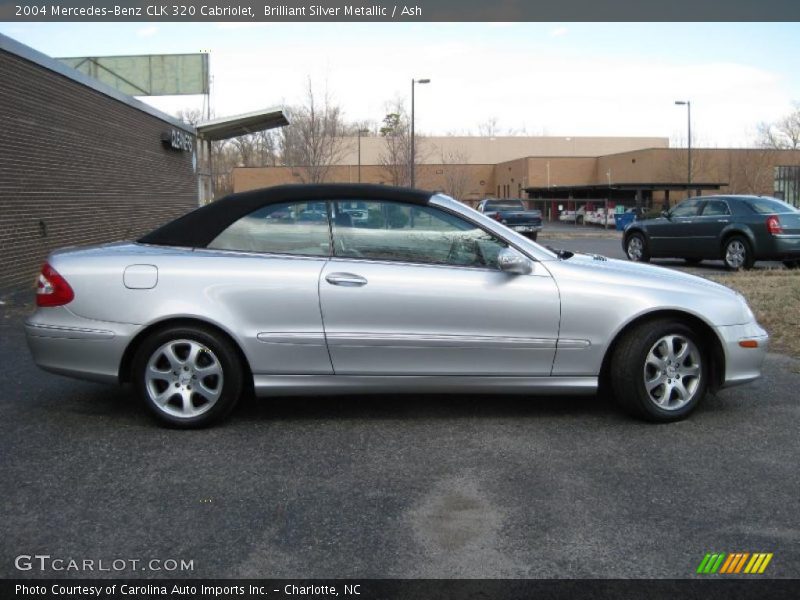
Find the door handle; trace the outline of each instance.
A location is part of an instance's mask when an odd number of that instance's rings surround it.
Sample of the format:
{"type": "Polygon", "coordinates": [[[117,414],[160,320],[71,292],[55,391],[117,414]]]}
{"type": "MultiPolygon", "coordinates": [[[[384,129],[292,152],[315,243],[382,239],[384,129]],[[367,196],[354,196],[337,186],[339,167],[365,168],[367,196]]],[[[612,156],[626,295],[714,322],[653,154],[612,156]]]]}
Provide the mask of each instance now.
{"type": "Polygon", "coordinates": [[[351,273],[330,273],[324,277],[329,284],[350,287],[359,287],[367,284],[367,279],[351,273]]]}

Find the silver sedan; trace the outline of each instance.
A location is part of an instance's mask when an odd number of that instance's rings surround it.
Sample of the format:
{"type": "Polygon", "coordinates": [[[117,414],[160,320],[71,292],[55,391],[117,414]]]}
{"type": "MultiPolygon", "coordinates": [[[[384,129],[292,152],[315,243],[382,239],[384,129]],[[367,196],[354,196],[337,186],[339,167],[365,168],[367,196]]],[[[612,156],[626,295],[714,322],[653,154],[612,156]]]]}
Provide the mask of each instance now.
{"type": "Polygon", "coordinates": [[[203,427],[226,417],[249,388],[259,395],[446,392],[451,393],[595,394],[601,387],[631,414],[653,421],[672,421],[688,416],[708,391],[757,379],[769,340],[740,294],[707,280],[664,268],[547,249],[445,195],[371,185],[279,186],[233,195],[189,213],[136,241],[57,251],[49,256],[38,279],[37,310],[26,320],[27,339],[36,363],[46,371],[108,383],[131,383],[149,411],[162,422],[177,427],[203,427]]]}

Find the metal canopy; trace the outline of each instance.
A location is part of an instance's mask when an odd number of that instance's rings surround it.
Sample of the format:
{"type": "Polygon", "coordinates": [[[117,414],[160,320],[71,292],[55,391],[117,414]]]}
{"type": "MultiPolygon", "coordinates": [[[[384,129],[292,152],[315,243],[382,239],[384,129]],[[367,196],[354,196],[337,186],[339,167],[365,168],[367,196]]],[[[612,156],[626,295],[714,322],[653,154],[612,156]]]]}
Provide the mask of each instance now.
{"type": "Polygon", "coordinates": [[[578,185],[570,185],[542,187],[531,187],[525,188],[525,192],[532,195],[575,193],[593,193],[602,194],[610,191],[656,191],[679,190],[718,190],[729,184],[724,182],[660,183],[648,182],[643,183],[592,184],[578,185]]]}
{"type": "Polygon", "coordinates": [[[288,125],[289,121],[282,108],[277,107],[235,116],[216,119],[196,124],[197,137],[206,141],[214,141],[227,139],[288,125]]]}

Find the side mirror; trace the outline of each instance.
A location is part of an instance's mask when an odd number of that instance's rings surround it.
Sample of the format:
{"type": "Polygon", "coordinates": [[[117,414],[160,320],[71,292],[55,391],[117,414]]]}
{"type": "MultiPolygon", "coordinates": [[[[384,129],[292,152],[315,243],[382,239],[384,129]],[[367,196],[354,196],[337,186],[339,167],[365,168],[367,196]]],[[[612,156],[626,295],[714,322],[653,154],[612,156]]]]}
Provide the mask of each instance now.
{"type": "Polygon", "coordinates": [[[524,275],[532,273],[532,266],[530,260],[512,248],[505,248],[499,252],[497,259],[500,270],[507,273],[524,275]]]}
{"type": "Polygon", "coordinates": [[[664,209],[661,213],[661,216],[665,218],[669,219],[671,218],[670,213],[669,211],[665,210],[664,209]]]}

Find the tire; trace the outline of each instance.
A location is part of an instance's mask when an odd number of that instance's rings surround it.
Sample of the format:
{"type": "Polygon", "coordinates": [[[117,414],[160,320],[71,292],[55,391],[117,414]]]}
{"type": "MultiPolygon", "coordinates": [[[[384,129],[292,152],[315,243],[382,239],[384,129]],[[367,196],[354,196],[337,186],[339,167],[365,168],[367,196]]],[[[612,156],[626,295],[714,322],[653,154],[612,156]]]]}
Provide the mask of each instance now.
{"type": "Polygon", "coordinates": [[[685,262],[690,265],[697,265],[701,263],[703,259],[699,258],[691,257],[693,258],[684,258],[685,262]]]}
{"type": "Polygon", "coordinates": [[[244,374],[242,365],[236,350],[230,341],[211,329],[198,326],[174,326],[156,332],[147,338],[136,351],[132,367],[133,384],[137,394],[151,414],[163,425],[185,429],[205,427],[222,421],[229,415],[239,400],[244,388],[244,374]]]}
{"type": "Polygon", "coordinates": [[[536,232],[531,234],[530,233],[529,237],[532,241],[536,241],[538,236],[538,232],[536,232]]]}
{"type": "Polygon", "coordinates": [[[650,256],[645,237],[640,232],[636,232],[629,235],[626,240],[625,248],[628,259],[634,262],[650,262],[650,256]]]}
{"type": "Polygon", "coordinates": [[[578,224],[579,225],[584,223],[584,217],[582,216],[577,216],[576,219],[576,224],[578,224]]]}
{"type": "Polygon", "coordinates": [[[722,259],[727,269],[732,271],[747,270],[751,268],[755,262],[752,249],[747,239],[741,236],[732,236],[724,241],[722,253],[722,259]]]}
{"type": "Polygon", "coordinates": [[[783,261],[784,266],[788,269],[800,269],[800,260],[786,260],[788,261],[783,261]]]}
{"type": "Polygon", "coordinates": [[[709,358],[698,336],[686,325],[680,321],[672,319],[661,319],[642,323],[625,334],[615,347],[611,358],[610,381],[615,401],[626,411],[636,417],[653,422],[671,422],[680,420],[688,416],[702,400],[705,395],[710,372],[709,358]]]}

